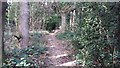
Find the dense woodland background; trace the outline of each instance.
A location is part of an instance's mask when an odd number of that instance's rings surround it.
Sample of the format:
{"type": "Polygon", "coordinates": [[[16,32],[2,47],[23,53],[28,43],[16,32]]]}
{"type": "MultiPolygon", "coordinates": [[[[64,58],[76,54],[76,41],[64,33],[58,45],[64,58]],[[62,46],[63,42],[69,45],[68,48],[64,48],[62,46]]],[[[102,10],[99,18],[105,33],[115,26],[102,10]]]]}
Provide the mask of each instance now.
{"type": "Polygon", "coordinates": [[[36,61],[34,61],[44,54],[46,54],[49,50],[46,43],[48,43],[42,39],[45,37],[45,36],[51,34],[51,33],[56,34],[55,37],[60,40],[64,40],[69,42],[69,45],[67,45],[67,48],[71,48],[72,53],[72,57],[76,59],[76,66],[81,66],[89,68],[90,67],[96,67],[94,68],[100,67],[104,68],[107,66],[111,68],[118,68],[119,65],[120,67],[120,12],[120,3],[118,2],[108,3],[110,2],[97,2],[99,3],[93,2],[89,3],[85,2],[25,2],[14,2],[12,3],[8,3],[8,5],[6,11],[6,17],[5,15],[6,20],[4,20],[4,30],[3,28],[4,36],[4,57],[3,66],[41,66],[41,65],[45,66],[45,65],[42,60],[38,60],[42,62],[40,64],[36,61]],[[31,58],[35,58],[35,60],[31,60],[31,58]]]}

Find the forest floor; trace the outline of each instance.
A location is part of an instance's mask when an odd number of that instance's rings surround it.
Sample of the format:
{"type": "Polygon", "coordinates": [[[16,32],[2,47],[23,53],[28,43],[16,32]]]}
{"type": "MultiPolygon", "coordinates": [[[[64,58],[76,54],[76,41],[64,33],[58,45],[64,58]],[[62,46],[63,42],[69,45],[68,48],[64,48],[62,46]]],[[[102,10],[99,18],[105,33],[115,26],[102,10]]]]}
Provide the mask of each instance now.
{"type": "Polygon", "coordinates": [[[69,41],[65,40],[61,40],[57,39],[56,35],[58,34],[56,33],[51,33],[48,35],[44,36],[43,40],[44,38],[44,41],[48,42],[46,43],[48,48],[48,53],[47,51],[48,54],[44,56],[46,57],[44,61],[44,65],[47,66],[75,66],[76,65],[75,62],[76,62],[75,58],[73,58],[72,54],[73,50],[69,47],[67,46],[71,46],[70,45],[69,41]]]}

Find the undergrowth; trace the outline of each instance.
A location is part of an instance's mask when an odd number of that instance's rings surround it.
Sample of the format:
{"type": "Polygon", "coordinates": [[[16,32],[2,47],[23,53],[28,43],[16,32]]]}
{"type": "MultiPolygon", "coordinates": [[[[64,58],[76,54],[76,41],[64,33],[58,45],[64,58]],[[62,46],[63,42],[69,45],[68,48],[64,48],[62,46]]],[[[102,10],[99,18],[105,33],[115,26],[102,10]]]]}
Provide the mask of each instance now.
{"type": "Polygon", "coordinates": [[[56,36],[57,38],[63,40],[61,39],[71,40],[74,36],[76,34],[70,31],[66,31],[66,32],[59,34],[56,36]]]}
{"type": "Polygon", "coordinates": [[[9,51],[5,50],[5,57],[4,55],[5,59],[3,64],[3,68],[6,68],[6,66],[38,66],[38,63],[35,63],[35,59],[39,58],[41,54],[43,54],[47,51],[47,47],[45,47],[45,45],[41,43],[40,44],[40,40],[42,36],[42,35],[38,33],[34,34],[32,34],[31,38],[32,36],[32,44],[28,46],[28,47],[23,49],[15,48],[9,51]]]}

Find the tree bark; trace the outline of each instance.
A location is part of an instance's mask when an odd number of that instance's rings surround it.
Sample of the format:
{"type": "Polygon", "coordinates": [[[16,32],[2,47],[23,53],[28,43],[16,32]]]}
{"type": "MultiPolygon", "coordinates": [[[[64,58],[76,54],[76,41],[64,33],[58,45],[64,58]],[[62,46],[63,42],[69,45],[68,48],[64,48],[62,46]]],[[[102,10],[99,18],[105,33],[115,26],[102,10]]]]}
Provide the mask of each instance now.
{"type": "Polygon", "coordinates": [[[73,18],[73,12],[70,12],[70,30],[72,30],[72,26],[73,18]]]}
{"type": "Polygon", "coordinates": [[[74,10],[70,12],[70,30],[73,31],[74,31],[74,27],[75,19],[76,16],[74,15],[76,14],[75,11],[76,10],[74,10]]]}
{"type": "Polygon", "coordinates": [[[74,28],[76,16],[75,9],[73,12],[73,18],[72,27],[72,31],[74,31],[74,28]]]}
{"type": "Polygon", "coordinates": [[[66,24],[66,15],[63,11],[63,13],[61,13],[61,17],[62,21],[60,29],[61,31],[60,30],[61,33],[65,32],[66,24]]]}
{"type": "Polygon", "coordinates": [[[29,36],[28,23],[28,19],[29,15],[28,10],[29,12],[28,6],[28,2],[20,2],[20,20],[19,18],[20,22],[19,28],[20,34],[21,38],[22,37],[20,41],[20,47],[21,49],[26,48],[29,44],[28,45],[29,40],[29,36]]]}
{"type": "MultiPolygon", "coordinates": [[[[4,45],[3,40],[4,34],[3,30],[4,32],[4,28],[5,16],[7,5],[7,3],[5,2],[0,2],[0,68],[2,67],[2,63],[3,63],[5,58],[3,57],[4,55],[4,45]]],[[[5,0],[5,1],[6,1],[7,0],[5,0]]]]}
{"type": "Polygon", "coordinates": [[[3,39],[3,35],[2,22],[2,2],[0,2],[0,68],[2,67],[2,50],[3,40],[2,37],[3,39]]]}

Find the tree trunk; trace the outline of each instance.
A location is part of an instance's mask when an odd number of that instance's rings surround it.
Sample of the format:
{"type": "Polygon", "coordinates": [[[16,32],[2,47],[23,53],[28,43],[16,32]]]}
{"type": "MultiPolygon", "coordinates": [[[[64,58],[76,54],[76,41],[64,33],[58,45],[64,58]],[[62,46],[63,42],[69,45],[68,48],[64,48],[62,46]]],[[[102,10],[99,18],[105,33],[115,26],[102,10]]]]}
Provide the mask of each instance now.
{"type": "Polygon", "coordinates": [[[73,12],[73,18],[72,27],[72,31],[74,31],[74,27],[76,16],[75,9],[73,12]]]}
{"type": "Polygon", "coordinates": [[[74,31],[74,27],[75,19],[75,10],[74,10],[70,12],[70,30],[74,31]]]}
{"type": "Polygon", "coordinates": [[[5,58],[3,57],[4,55],[4,45],[3,40],[4,34],[3,30],[4,32],[4,28],[5,16],[7,5],[7,3],[5,2],[0,2],[0,68],[2,67],[2,63],[3,63],[5,58]]]}
{"type": "Polygon", "coordinates": [[[3,39],[3,35],[2,22],[2,2],[0,2],[0,68],[1,68],[2,64],[2,50],[3,40],[2,37],[3,39]]]}
{"type": "Polygon", "coordinates": [[[61,17],[62,21],[60,29],[61,31],[60,30],[61,33],[65,32],[66,22],[66,15],[63,11],[63,13],[61,13],[61,17]]]}
{"type": "Polygon", "coordinates": [[[21,38],[22,37],[20,41],[20,48],[22,48],[22,49],[27,47],[28,46],[29,38],[28,24],[28,19],[29,15],[28,10],[29,12],[28,6],[28,2],[20,2],[20,22],[19,29],[21,38]]]}
{"type": "Polygon", "coordinates": [[[73,18],[73,12],[70,12],[70,30],[72,30],[72,26],[73,18]]]}

